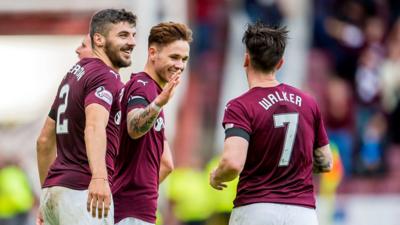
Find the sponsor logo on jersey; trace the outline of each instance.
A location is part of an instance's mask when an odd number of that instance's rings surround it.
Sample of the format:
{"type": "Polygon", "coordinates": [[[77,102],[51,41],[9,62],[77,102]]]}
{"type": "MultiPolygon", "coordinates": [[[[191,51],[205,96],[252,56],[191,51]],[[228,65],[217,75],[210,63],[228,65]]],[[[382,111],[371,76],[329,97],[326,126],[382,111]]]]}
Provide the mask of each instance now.
{"type": "Polygon", "coordinates": [[[108,104],[111,105],[113,100],[113,96],[112,96],[111,92],[104,88],[104,86],[101,86],[97,88],[95,94],[96,97],[102,100],[108,104]]]}
{"type": "Polygon", "coordinates": [[[158,117],[160,118],[157,118],[156,122],[155,120],[154,128],[157,132],[161,131],[161,130],[164,126],[164,121],[162,117],[158,117]]]}

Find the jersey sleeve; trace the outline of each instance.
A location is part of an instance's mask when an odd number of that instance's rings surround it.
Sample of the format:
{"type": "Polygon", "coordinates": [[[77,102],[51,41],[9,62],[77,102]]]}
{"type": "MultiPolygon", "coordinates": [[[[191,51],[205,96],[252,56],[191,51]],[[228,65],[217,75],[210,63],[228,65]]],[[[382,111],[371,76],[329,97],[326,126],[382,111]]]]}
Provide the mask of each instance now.
{"type": "MultiPolygon", "coordinates": [[[[56,119],[57,115],[57,95],[56,95],[53,102],[49,112],[48,115],[49,117],[55,121],[56,121],[57,117],[56,119]]],[[[58,90],[57,93],[58,95],[58,90]]]]}
{"type": "Polygon", "coordinates": [[[328,144],[329,144],[329,138],[328,138],[324,124],[321,113],[319,109],[318,105],[315,106],[316,110],[315,127],[315,137],[314,149],[324,146],[328,144]]]}
{"type": "Polygon", "coordinates": [[[249,141],[250,135],[252,132],[251,126],[251,122],[244,106],[238,102],[234,100],[226,104],[224,116],[222,124],[225,130],[225,138],[227,138],[233,136],[239,136],[244,138],[249,141]]]}
{"type": "Polygon", "coordinates": [[[136,108],[143,108],[150,104],[151,100],[152,102],[151,96],[149,96],[149,92],[151,88],[151,87],[143,85],[143,84],[135,80],[133,80],[131,84],[127,93],[127,113],[136,108]]]}
{"type": "Polygon", "coordinates": [[[119,87],[117,84],[118,81],[114,74],[110,73],[105,73],[95,77],[87,81],[86,90],[85,103],[85,107],[93,103],[101,104],[108,111],[110,111],[113,102],[115,98],[119,98],[119,91],[120,93],[119,87]]]}

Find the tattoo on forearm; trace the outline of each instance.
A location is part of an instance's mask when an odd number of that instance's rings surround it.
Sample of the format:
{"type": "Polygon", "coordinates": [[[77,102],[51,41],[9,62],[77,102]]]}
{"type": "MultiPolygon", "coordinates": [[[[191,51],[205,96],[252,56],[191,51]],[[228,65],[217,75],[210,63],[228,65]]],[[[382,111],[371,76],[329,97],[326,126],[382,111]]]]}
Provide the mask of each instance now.
{"type": "Polygon", "coordinates": [[[327,159],[321,151],[317,150],[315,150],[313,154],[314,156],[313,167],[313,171],[318,173],[319,172],[325,172],[329,171],[331,167],[331,163],[333,163],[328,159],[327,159]]]}
{"type": "Polygon", "coordinates": [[[145,107],[147,108],[137,110],[137,111],[133,116],[133,117],[130,121],[130,128],[137,133],[143,134],[144,133],[148,131],[154,123],[159,113],[157,112],[152,111],[150,106],[145,107]]]}

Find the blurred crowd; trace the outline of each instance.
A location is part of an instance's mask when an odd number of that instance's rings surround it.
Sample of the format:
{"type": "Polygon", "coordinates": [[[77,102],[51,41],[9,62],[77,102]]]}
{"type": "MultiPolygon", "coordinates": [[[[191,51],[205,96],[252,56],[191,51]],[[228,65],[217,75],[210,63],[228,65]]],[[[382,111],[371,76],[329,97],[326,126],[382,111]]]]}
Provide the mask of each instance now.
{"type": "Polygon", "coordinates": [[[325,120],[331,141],[337,144],[340,152],[346,175],[365,175],[370,176],[382,174],[386,171],[385,151],[391,144],[400,142],[398,129],[400,86],[400,1],[352,0],[335,0],[325,1],[319,0],[314,2],[313,30],[309,61],[309,69],[307,83],[311,91],[316,92],[325,115],[325,120]]]}

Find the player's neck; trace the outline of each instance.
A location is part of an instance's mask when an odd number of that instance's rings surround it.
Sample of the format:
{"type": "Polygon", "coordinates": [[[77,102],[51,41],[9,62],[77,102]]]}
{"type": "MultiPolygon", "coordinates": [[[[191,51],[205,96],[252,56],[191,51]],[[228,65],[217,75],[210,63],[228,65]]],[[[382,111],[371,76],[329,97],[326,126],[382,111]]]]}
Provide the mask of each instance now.
{"type": "Polygon", "coordinates": [[[274,87],[279,85],[280,83],[276,78],[275,72],[266,74],[265,73],[257,72],[251,72],[253,73],[249,73],[248,78],[249,87],[250,89],[256,87],[274,87]]]}
{"type": "Polygon", "coordinates": [[[118,73],[120,68],[115,66],[111,61],[107,55],[103,52],[98,51],[94,50],[93,51],[93,56],[94,58],[98,58],[103,61],[106,65],[113,69],[114,71],[118,73]]]}
{"type": "Polygon", "coordinates": [[[157,75],[157,74],[154,69],[154,67],[150,66],[147,62],[144,69],[144,72],[148,74],[162,89],[164,87],[166,83],[161,80],[157,75]]]}

